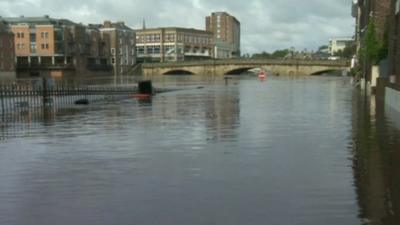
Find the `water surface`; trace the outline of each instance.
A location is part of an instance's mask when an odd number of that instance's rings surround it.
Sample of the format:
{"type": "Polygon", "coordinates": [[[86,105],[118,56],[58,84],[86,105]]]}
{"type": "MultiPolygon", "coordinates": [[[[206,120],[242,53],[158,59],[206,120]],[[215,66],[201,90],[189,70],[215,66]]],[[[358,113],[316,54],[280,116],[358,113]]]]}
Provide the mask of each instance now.
{"type": "Polygon", "coordinates": [[[398,166],[394,169],[394,159],[385,153],[396,154],[399,160],[398,148],[399,132],[385,112],[372,113],[371,99],[366,100],[354,93],[347,78],[330,77],[308,78],[271,78],[264,82],[253,79],[231,80],[227,86],[221,81],[210,80],[190,82],[191,77],[179,79],[160,79],[157,83],[162,86],[181,86],[184,90],[157,95],[150,101],[126,100],[60,110],[34,111],[11,116],[16,122],[8,122],[0,131],[0,224],[15,225],[104,225],[117,224],[164,225],[247,224],[290,225],[324,224],[328,225],[397,224],[399,217],[398,204],[399,197],[398,166]],[[381,120],[385,122],[380,127],[372,125],[381,120]],[[392,164],[386,165],[388,159],[392,164]]]}

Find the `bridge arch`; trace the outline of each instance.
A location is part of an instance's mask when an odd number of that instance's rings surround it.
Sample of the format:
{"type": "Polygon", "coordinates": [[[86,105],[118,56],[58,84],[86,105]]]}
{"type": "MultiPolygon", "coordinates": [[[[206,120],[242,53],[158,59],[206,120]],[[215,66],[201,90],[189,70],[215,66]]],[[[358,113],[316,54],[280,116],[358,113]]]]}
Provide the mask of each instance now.
{"type": "Polygon", "coordinates": [[[194,75],[196,74],[188,70],[178,69],[173,69],[175,70],[170,70],[163,73],[162,75],[194,75]]]}
{"type": "Polygon", "coordinates": [[[326,74],[328,74],[341,75],[343,70],[337,69],[328,69],[324,70],[318,71],[312,73],[311,76],[320,76],[326,74]]]}
{"type": "Polygon", "coordinates": [[[225,70],[224,75],[239,75],[244,73],[250,70],[260,68],[261,70],[261,67],[257,66],[254,66],[250,67],[240,67],[226,71],[225,70]]]}

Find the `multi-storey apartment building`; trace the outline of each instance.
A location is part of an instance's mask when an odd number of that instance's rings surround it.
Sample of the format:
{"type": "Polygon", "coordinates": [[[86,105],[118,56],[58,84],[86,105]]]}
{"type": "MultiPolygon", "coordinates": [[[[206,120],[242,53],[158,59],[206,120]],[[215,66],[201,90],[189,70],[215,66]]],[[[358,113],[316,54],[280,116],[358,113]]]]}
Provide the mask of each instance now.
{"type": "Polygon", "coordinates": [[[167,27],[165,28],[157,28],[137,30],[137,45],[136,47],[138,56],[141,61],[154,61],[158,62],[173,61],[179,61],[197,59],[207,59],[213,57],[213,46],[212,33],[207,31],[194,29],[171,27],[167,27]]]}
{"type": "Polygon", "coordinates": [[[233,16],[225,12],[215,12],[210,15],[206,17],[206,30],[213,33],[213,37],[215,45],[215,51],[214,49],[215,58],[231,58],[240,57],[240,43],[241,39],[240,22],[233,16]]]}
{"type": "Polygon", "coordinates": [[[99,31],[95,29],[91,29],[81,24],[78,24],[68,20],[50,18],[48,15],[43,17],[26,17],[6,18],[6,21],[10,24],[14,37],[17,67],[17,74],[22,77],[27,76],[48,76],[53,77],[76,76],[103,75],[110,74],[112,68],[108,61],[108,53],[104,50],[106,40],[102,39],[99,31]]]}
{"type": "Polygon", "coordinates": [[[110,60],[113,66],[113,72],[114,76],[122,76],[128,74],[132,68],[133,69],[136,64],[136,34],[134,30],[127,26],[126,26],[124,22],[119,22],[113,23],[109,21],[105,21],[102,25],[96,25],[99,29],[103,38],[108,37],[110,41],[109,42],[110,60]]]}
{"type": "Polygon", "coordinates": [[[8,24],[4,21],[0,20],[0,82],[4,80],[13,79],[15,79],[16,75],[15,62],[14,40],[14,36],[13,34],[9,28],[8,24]]]}

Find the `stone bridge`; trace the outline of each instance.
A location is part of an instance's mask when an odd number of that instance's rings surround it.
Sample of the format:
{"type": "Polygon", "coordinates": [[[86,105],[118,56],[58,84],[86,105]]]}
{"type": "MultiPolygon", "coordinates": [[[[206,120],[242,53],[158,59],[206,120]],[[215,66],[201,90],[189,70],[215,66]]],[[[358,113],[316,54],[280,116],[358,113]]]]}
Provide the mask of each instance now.
{"type": "Polygon", "coordinates": [[[176,62],[158,63],[146,63],[142,65],[143,75],[173,75],[182,74],[205,75],[234,75],[242,73],[252,69],[263,69],[271,74],[278,75],[317,75],[333,71],[341,71],[349,69],[349,61],[317,60],[282,60],[260,59],[231,59],[229,60],[217,60],[195,61],[176,62]]]}

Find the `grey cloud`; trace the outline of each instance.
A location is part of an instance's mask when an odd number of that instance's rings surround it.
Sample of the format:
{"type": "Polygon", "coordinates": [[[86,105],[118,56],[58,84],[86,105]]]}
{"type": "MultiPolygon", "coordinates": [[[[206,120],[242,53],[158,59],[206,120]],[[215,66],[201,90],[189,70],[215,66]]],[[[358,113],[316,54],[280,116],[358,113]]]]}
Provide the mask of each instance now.
{"type": "Polygon", "coordinates": [[[319,45],[326,44],[331,36],[353,36],[354,21],[350,14],[351,0],[252,0],[165,0],[116,0],[112,1],[98,0],[18,0],[0,0],[0,16],[39,16],[47,14],[57,18],[67,18],[77,22],[88,23],[100,23],[104,20],[123,21],[135,28],[140,28],[144,17],[148,27],[173,26],[180,26],[204,29],[205,25],[205,17],[213,11],[227,11],[234,15],[241,21],[242,29],[242,51],[251,53],[264,50],[269,51],[293,46],[299,49],[316,49],[319,45]]]}

